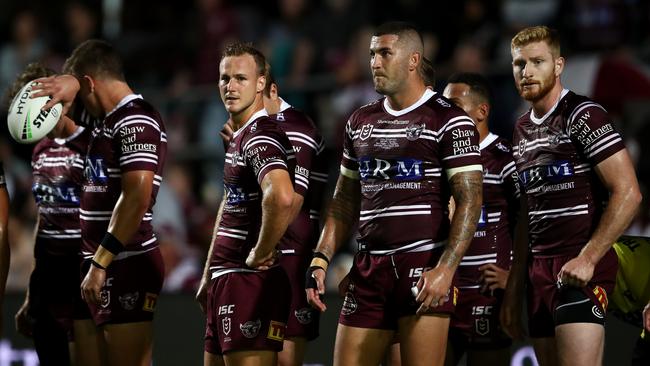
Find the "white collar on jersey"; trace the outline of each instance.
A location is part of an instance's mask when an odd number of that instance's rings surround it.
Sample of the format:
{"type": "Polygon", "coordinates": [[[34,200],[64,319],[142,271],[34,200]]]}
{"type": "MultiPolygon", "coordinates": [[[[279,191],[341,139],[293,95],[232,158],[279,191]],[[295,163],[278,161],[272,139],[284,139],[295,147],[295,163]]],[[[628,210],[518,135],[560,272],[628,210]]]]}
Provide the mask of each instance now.
{"type": "Polygon", "coordinates": [[[59,145],[63,145],[69,141],[73,140],[75,138],[81,134],[85,129],[83,126],[77,126],[77,129],[69,136],[65,138],[56,138],[55,137],[54,142],[59,145]]]}
{"type": "Polygon", "coordinates": [[[268,116],[268,114],[266,110],[265,109],[261,109],[253,114],[249,119],[241,128],[234,132],[233,137],[234,138],[242,131],[252,122],[260,117],[264,116],[268,116]]]}
{"type": "Polygon", "coordinates": [[[498,137],[497,135],[490,132],[489,133],[484,140],[480,142],[479,146],[480,150],[482,150],[487,147],[495,141],[498,137]]]}
{"type": "Polygon", "coordinates": [[[283,99],[282,98],[278,98],[281,100],[281,104],[280,107],[279,112],[283,112],[288,109],[292,107],[292,106],[283,99]]]}
{"type": "Polygon", "coordinates": [[[431,90],[426,88],[423,94],[420,99],[410,106],[405,108],[401,110],[395,110],[390,107],[387,98],[384,99],[383,106],[387,113],[397,117],[405,114],[417,108],[423,104],[436,94],[436,93],[431,90]]]}
{"type": "Polygon", "coordinates": [[[560,96],[554,105],[545,115],[540,118],[535,117],[533,109],[531,108],[530,114],[530,118],[532,122],[538,125],[539,125],[544,122],[549,115],[553,113],[559,104],[559,103],[566,95],[569,91],[568,89],[563,89],[560,96]]]}
{"type": "Polygon", "coordinates": [[[118,109],[135,99],[143,99],[142,95],[138,94],[130,94],[122,98],[115,108],[105,115],[107,116],[103,117],[106,118],[116,111],[118,109]]]}

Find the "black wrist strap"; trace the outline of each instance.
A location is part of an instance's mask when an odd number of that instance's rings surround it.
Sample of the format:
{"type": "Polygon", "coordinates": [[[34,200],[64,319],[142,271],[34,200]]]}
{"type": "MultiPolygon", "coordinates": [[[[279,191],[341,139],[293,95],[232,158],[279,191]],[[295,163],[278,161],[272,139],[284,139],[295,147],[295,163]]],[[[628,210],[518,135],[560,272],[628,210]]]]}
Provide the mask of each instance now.
{"type": "Polygon", "coordinates": [[[122,251],[124,250],[124,247],[122,243],[114,236],[109,232],[107,232],[104,237],[101,243],[102,248],[103,247],[111,253],[116,256],[122,251]]]}
{"type": "Polygon", "coordinates": [[[330,261],[328,257],[322,253],[320,252],[314,252],[313,258],[318,258],[322,259],[326,261],[329,266],[330,262],[330,261]]]}
{"type": "Polygon", "coordinates": [[[100,269],[105,270],[106,270],[106,267],[103,266],[97,262],[93,259],[91,259],[91,265],[92,265],[100,269]]]}

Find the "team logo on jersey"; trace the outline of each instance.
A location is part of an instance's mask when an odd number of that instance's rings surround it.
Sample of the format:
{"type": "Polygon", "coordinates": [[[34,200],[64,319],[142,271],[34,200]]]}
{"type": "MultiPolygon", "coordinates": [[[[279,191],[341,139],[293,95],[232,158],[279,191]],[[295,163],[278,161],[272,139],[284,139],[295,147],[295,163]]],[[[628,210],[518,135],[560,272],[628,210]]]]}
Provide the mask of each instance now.
{"type": "Polygon", "coordinates": [[[157,299],[158,295],[151,293],[146,292],[142,310],[146,311],[153,312],[155,308],[157,301],[157,299]]]}
{"type": "Polygon", "coordinates": [[[309,324],[312,322],[313,318],[313,312],[311,308],[306,307],[294,311],[294,314],[299,323],[304,325],[309,324]]]}
{"type": "Polygon", "coordinates": [[[362,140],[363,141],[369,138],[372,134],[372,132],[374,128],[374,126],[368,124],[361,126],[360,137],[359,135],[361,141],[362,140]]]}
{"type": "Polygon", "coordinates": [[[281,342],[284,340],[286,325],[287,324],[280,322],[271,320],[269,325],[269,329],[267,334],[267,338],[273,340],[281,342]]]}
{"type": "Polygon", "coordinates": [[[100,292],[100,305],[101,307],[106,308],[109,306],[110,302],[110,290],[102,289],[100,292]]]}
{"type": "Polygon", "coordinates": [[[552,135],[548,137],[548,141],[551,146],[555,146],[559,145],[561,139],[561,135],[559,134],[555,135],[552,135]]]}
{"type": "Polygon", "coordinates": [[[285,121],[285,116],[284,118],[283,112],[280,112],[276,114],[276,120],[279,121],[285,121]]]}
{"type": "Polygon", "coordinates": [[[228,336],[231,330],[231,318],[229,317],[224,317],[222,320],[222,330],[225,335],[228,336]]]}
{"type": "Polygon", "coordinates": [[[412,141],[414,141],[418,139],[424,130],[425,124],[423,123],[420,125],[417,124],[409,126],[406,129],[406,136],[407,140],[412,141]]]}
{"type": "Polygon", "coordinates": [[[139,293],[138,292],[135,292],[131,293],[127,293],[118,297],[118,299],[123,309],[128,310],[133,310],[135,306],[135,304],[139,297],[139,293]]]}
{"type": "Polygon", "coordinates": [[[523,139],[519,141],[518,148],[518,152],[519,156],[523,155],[525,153],[527,144],[527,140],[525,139],[523,139]]]}
{"type": "Polygon", "coordinates": [[[490,324],[489,319],[483,318],[478,318],[480,319],[475,319],[475,329],[476,333],[482,336],[484,336],[488,334],[490,330],[490,324]]]}
{"type": "Polygon", "coordinates": [[[261,327],[261,321],[262,320],[258,319],[255,321],[248,321],[243,324],[240,324],[239,326],[242,333],[246,338],[256,338],[259,333],[259,331],[261,327]]]}
{"type": "Polygon", "coordinates": [[[510,148],[509,148],[500,142],[496,144],[496,147],[500,150],[506,152],[510,152],[510,148]]]}

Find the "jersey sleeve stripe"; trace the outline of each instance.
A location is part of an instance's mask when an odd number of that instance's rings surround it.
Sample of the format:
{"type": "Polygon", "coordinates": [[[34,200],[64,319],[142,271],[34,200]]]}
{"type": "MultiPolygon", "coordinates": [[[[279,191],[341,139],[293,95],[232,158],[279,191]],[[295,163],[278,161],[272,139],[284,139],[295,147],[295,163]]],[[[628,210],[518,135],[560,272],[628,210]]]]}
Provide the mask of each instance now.
{"type": "Polygon", "coordinates": [[[358,180],[360,179],[360,175],[358,171],[356,170],[349,169],[344,166],[341,165],[340,168],[340,174],[348,178],[358,180]]]}
{"type": "Polygon", "coordinates": [[[455,174],[463,172],[476,171],[480,171],[481,173],[483,169],[481,164],[473,164],[475,165],[471,165],[454,168],[448,169],[446,171],[447,177],[448,175],[448,180],[452,178],[455,174]]]}
{"type": "Polygon", "coordinates": [[[155,165],[159,164],[158,163],[157,160],[148,159],[144,158],[135,158],[130,160],[122,161],[120,162],[120,166],[124,166],[137,162],[142,162],[151,163],[155,165]]]}
{"type": "Polygon", "coordinates": [[[606,145],[601,147],[595,151],[589,154],[588,157],[591,158],[593,157],[602,151],[608,148],[613,145],[618,144],[616,143],[622,142],[622,138],[618,137],[617,138],[606,145]]]}
{"type": "Polygon", "coordinates": [[[276,147],[286,155],[292,152],[293,151],[289,151],[282,146],[277,140],[264,136],[258,136],[260,137],[255,137],[249,140],[243,148],[244,151],[248,151],[251,147],[257,145],[255,144],[267,143],[275,146],[276,147]]]}

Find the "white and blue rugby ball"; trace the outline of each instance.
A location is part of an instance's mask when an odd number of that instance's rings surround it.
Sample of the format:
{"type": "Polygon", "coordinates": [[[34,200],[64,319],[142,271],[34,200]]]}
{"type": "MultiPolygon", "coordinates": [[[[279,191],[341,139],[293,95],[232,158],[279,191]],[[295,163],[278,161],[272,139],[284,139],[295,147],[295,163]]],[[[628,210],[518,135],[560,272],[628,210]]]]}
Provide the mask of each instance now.
{"type": "Polygon", "coordinates": [[[49,110],[40,110],[51,99],[49,96],[33,98],[30,97],[32,93],[32,87],[37,84],[35,81],[30,81],[24,86],[14,98],[11,103],[7,119],[8,127],[10,134],[14,140],[20,143],[27,144],[36,142],[42,139],[53,129],[60,119],[62,112],[62,104],[58,103],[49,110]]]}

